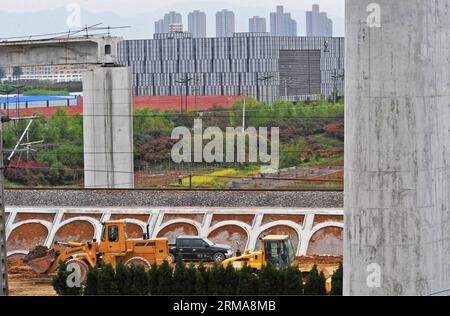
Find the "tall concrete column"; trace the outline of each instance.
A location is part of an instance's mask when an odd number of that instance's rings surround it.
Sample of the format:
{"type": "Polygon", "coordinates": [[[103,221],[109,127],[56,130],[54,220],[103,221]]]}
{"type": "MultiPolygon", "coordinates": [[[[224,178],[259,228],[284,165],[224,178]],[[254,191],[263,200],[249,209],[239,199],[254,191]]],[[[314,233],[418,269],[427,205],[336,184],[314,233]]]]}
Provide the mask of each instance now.
{"type": "Polygon", "coordinates": [[[346,0],[346,71],[345,220],[344,281],[344,292],[348,295],[424,295],[450,287],[450,4],[450,0],[346,0]]]}
{"type": "MultiPolygon", "coordinates": [[[[3,174],[4,170],[4,166],[3,157],[0,160],[0,218],[0,296],[8,295],[8,274],[7,253],[6,226],[5,202],[4,193],[4,176],[3,174]]],[[[2,115],[0,112],[0,152],[3,156],[3,124],[1,117],[2,115]]]]}
{"type": "Polygon", "coordinates": [[[83,74],[83,103],[84,149],[85,188],[134,188],[133,139],[132,77],[131,67],[104,67],[96,66],[83,74]]]}

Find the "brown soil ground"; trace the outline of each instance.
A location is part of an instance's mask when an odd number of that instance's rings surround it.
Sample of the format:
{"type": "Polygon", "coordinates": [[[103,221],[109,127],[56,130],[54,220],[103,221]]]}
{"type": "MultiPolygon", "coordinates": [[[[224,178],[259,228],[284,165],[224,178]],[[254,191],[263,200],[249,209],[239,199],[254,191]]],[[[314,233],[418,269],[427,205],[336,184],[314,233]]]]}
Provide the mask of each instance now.
{"type": "Polygon", "coordinates": [[[343,256],[336,257],[332,256],[307,256],[305,257],[297,257],[295,260],[294,265],[297,265],[302,272],[309,272],[315,264],[319,271],[323,271],[327,279],[331,277],[333,273],[337,270],[339,266],[343,261],[343,256]]]}
{"type": "Polygon", "coordinates": [[[51,276],[37,274],[27,265],[22,262],[22,257],[14,257],[8,258],[9,287],[11,296],[55,296],[56,294],[51,284],[51,276]]]}
{"type": "Polygon", "coordinates": [[[183,171],[173,172],[166,172],[162,171],[159,173],[155,173],[135,172],[135,182],[136,186],[146,186],[155,187],[166,186],[178,183],[178,178],[180,174],[184,177],[184,181],[189,181],[189,175],[202,175],[210,173],[212,171],[199,171],[187,172],[183,171]]]}

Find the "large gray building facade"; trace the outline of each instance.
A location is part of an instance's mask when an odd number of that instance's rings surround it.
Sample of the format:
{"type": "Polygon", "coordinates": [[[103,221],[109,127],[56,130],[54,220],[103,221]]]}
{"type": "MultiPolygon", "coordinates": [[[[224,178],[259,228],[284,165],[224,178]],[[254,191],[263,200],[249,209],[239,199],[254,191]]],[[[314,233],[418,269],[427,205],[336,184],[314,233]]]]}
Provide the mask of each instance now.
{"type": "Polygon", "coordinates": [[[178,34],[155,34],[155,39],[123,41],[119,46],[119,61],[124,65],[131,66],[133,70],[133,91],[136,96],[177,96],[185,94],[185,85],[176,82],[188,79],[188,95],[223,96],[250,96],[270,103],[279,98],[293,100],[317,99],[322,96],[330,98],[336,86],[339,96],[343,94],[343,78],[332,78],[335,73],[343,73],[344,65],[344,38],[281,37],[271,36],[267,33],[235,33],[233,37],[219,38],[193,38],[188,32],[178,34]]]}

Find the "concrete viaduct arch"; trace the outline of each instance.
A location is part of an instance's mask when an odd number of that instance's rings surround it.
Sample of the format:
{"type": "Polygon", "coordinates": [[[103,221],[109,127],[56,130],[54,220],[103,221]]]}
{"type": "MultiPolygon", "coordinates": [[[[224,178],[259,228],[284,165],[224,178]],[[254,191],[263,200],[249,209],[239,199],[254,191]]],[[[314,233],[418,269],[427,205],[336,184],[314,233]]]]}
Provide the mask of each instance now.
{"type": "MultiPolygon", "coordinates": [[[[278,220],[262,224],[262,220],[265,215],[274,215],[293,214],[293,210],[276,209],[272,210],[265,209],[233,210],[207,208],[191,210],[181,209],[142,209],[138,211],[117,209],[99,209],[91,210],[84,208],[65,208],[41,209],[37,208],[29,209],[9,209],[10,218],[8,222],[7,231],[9,236],[14,229],[29,223],[42,224],[48,231],[45,245],[50,247],[58,231],[65,226],[75,222],[87,222],[93,227],[95,239],[100,240],[102,229],[102,222],[109,220],[112,214],[131,215],[125,220],[129,223],[136,225],[144,231],[148,223],[152,238],[157,237],[163,230],[175,225],[189,225],[194,228],[197,234],[204,236],[208,236],[220,229],[226,227],[235,227],[245,232],[247,240],[244,247],[255,251],[259,235],[271,228],[282,226],[293,230],[297,236],[299,242],[296,251],[298,256],[306,255],[311,237],[323,228],[332,227],[344,228],[342,223],[331,221],[313,225],[315,216],[325,214],[336,216],[342,216],[342,210],[298,210],[297,214],[305,216],[304,222],[300,224],[289,220],[278,220]],[[225,220],[212,224],[212,217],[216,214],[251,214],[255,216],[252,224],[237,220],[225,220]],[[14,218],[16,214],[25,213],[40,213],[46,214],[51,213],[56,215],[53,221],[43,220],[28,220],[15,223],[14,218]],[[190,214],[188,212],[202,215],[202,222],[187,218],[182,218],[183,214],[190,214]],[[137,214],[149,214],[149,221],[143,221],[132,217],[137,214]],[[179,214],[180,218],[163,221],[165,214],[179,214]],[[72,218],[64,219],[65,214],[78,214],[72,218]]],[[[16,250],[7,254],[9,255],[26,253],[26,250],[16,250]]]]}

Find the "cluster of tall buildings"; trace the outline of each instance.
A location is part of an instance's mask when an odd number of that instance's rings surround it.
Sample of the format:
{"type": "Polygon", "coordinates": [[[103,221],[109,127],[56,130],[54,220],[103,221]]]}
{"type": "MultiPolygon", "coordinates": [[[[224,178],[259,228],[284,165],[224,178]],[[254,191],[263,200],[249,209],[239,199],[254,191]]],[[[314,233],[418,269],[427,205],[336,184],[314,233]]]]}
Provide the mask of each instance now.
{"type": "Polygon", "coordinates": [[[180,30],[183,31],[183,22],[182,15],[179,13],[172,11],[164,15],[164,18],[159,20],[155,22],[155,33],[169,33],[176,32],[180,30]]]}
{"type": "MultiPolygon", "coordinates": [[[[284,11],[284,7],[280,5],[276,7],[276,11],[270,14],[270,35],[275,36],[297,36],[298,28],[297,21],[292,17],[291,13],[284,11]]],[[[333,25],[332,20],[328,18],[326,12],[320,12],[318,5],[314,5],[312,11],[306,12],[307,26],[307,36],[318,36],[331,37],[333,33],[333,25]]],[[[155,22],[155,34],[170,33],[180,33],[184,32],[182,14],[173,11],[168,13],[161,19],[155,22]]],[[[236,23],[234,11],[224,9],[216,13],[216,37],[232,37],[236,30],[236,23]]],[[[188,26],[187,31],[195,38],[203,38],[207,37],[207,20],[206,13],[198,10],[188,13],[188,26]]],[[[264,33],[269,32],[267,26],[267,21],[265,17],[255,16],[249,19],[249,33],[264,33]]]]}

